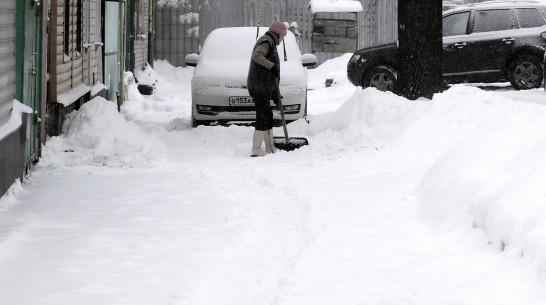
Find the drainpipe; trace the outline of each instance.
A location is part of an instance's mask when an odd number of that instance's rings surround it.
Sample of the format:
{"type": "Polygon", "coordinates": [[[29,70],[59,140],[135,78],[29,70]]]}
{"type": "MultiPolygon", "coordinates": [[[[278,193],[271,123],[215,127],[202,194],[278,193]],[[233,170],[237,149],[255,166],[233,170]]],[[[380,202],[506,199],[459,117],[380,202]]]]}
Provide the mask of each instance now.
{"type": "Polygon", "coordinates": [[[149,22],[148,43],[148,61],[149,65],[153,68],[154,54],[154,47],[155,29],[154,25],[155,19],[155,0],[149,0],[149,22]]]}
{"type": "Polygon", "coordinates": [[[52,121],[58,119],[54,113],[48,113],[46,109],[49,109],[49,103],[57,103],[57,36],[58,0],[49,0],[50,2],[49,35],[48,33],[49,43],[49,87],[47,101],[48,105],[43,109],[42,117],[46,117],[46,124],[58,124],[52,121]],[[44,109],[45,111],[45,116],[44,113],[44,109]]]}
{"type": "Polygon", "coordinates": [[[120,111],[120,107],[123,102],[124,98],[124,63],[125,41],[125,29],[124,14],[125,2],[121,2],[120,9],[120,27],[119,25],[120,31],[120,59],[119,57],[120,63],[120,95],[118,98],[118,111],[120,111]]]}
{"type": "MultiPolygon", "coordinates": [[[[51,24],[48,20],[48,9],[50,0],[43,0],[42,7],[42,58],[41,62],[42,64],[41,71],[42,71],[41,78],[42,76],[41,83],[42,81],[41,89],[41,118],[42,122],[40,123],[41,133],[40,131],[41,139],[41,143],[45,143],[46,137],[46,133],[45,126],[46,122],[47,106],[47,69],[48,63],[47,59],[48,49],[48,26],[51,24]]],[[[41,148],[40,151],[40,156],[41,154],[41,148]]]]}

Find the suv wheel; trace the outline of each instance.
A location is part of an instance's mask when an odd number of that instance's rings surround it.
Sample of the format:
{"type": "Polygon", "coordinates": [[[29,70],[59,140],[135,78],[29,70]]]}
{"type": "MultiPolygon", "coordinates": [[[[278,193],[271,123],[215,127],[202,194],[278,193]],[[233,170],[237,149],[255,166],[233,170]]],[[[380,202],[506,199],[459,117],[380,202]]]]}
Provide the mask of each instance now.
{"type": "Polygon", "coordinates": [[[518,90],[522,90],[536,88],[540,87],[542,83],[543,77],[543,69],[541,61],[537,58],[533,56],[529,55],[521,55],[512,62],[509,69],[509,79],[513,87],[518,90]]]}
{"type": "Polygon", "coordinates": [[[396,87],[396,81],[397,83],[396,77],[394,71],[390,67],[384,66],[379,66],[374,68],[369,72],[365,75],[362,87],[364,88],[369,87],[373,87],[381,91],[394,91],[396,87]]]}

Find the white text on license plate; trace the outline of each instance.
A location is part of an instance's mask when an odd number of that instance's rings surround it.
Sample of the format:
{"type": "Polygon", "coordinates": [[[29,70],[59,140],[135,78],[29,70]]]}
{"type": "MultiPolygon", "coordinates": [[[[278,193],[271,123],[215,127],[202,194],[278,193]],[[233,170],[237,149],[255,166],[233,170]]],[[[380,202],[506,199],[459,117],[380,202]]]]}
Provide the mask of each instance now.
{"type": "Polygon", "coordinates": [[[247,97],[242,96],[240,97],[229,97],[229,105],[232,106],[253,106],[254,104],[252,97],[246,96],[247,97]]]}

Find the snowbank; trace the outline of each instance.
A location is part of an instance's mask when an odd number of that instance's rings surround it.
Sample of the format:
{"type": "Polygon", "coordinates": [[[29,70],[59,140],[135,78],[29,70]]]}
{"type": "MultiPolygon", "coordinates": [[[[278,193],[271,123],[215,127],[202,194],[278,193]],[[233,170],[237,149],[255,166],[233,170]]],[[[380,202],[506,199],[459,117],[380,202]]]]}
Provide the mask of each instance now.
{"type": "Polygon", "coordinates": [[[403,131],[416,121],[416,117],[425,109],[427,102],[421,101],[409,102],[405,99],[394,94],[382,92],[372,88],[363,89],[356,89],[356,93],[334,112],[309,117],[310,125],[303,120],[299,120],[289,125],[290,132],[294,134],[303,134],[312,138],[323,140],[328,148],[359,147],[363,146],[370,147],[382,147],[400,136],[403,131]]]}
{"type": "Polygon", "coordinates": [[[494,93],[457,87],[433,99],[441,105],[433,115],[441,117],[444,123],[437,120],[434,127],[441,130],[443,136],[451,136],[451,142],[430,169],[415,193],[425,215],[443,226],[455,226],[464,228],[468,231],[475,229],[483,231],[487,241],[510,257],[522,258],[535,266],[538,274],[544,276],[546,271],[546,200],[546,127],[546,107],[537,104],[511,100],[494,93]]]}
{"type": "Polygon", "coordinates": [[[333,59],[331,59],[326,61],[314,69],[308,69],[308,89],[317,89],[325,87],[325,83],[327,79],[332,79],[334,84],[343,85],[350,84],[347,75],[346,69],[342,67],[346,67],[349,61],[353,54],[352,53],[348,53],[344,55],[333,59]]]}
{"type": "MultiPolygon", "coordinates": [[[[129,99],[123,103],[121,111],[130,121],[143,122],[151,122],[166,126],[173,120],[191,116],[191,83],[194,67],[175,67],[165,60],[156,60],[154,63],[153,73],[157,78],[157,82],[155,86],[157,92],[146,98],[139,93],[137,88],[129,95],[129,99]]],[[[188,122],[188,129],[190,127],[188,122]]]]}
{"type": "Polygon", "coordinates": [[[128,167],[150,165],[161,159],[159,152],[161,144],[136,124],[128,121],[117,111],[115,104],[100,97],[97,97],[82,106],[80,110],[69,115],[63,126],[63,134],[58,137],[49,138],[44,148],[44,157],[40,163],[46,165],[56,164],[71,165],[110,165],[128,167]]]}
{"type": "Polygon", "coordinates": [[[409,160],[417,166],[429,169],[413,194],[415,203],[421,210],[425,220],[441,227],[461,229],[469,234],[473,230],[481,230],[486,241],[509,256],[523,259],[535,266],[539,275],[544,276],[546,272],[546,185],[546,108],[534,102],[542,92],[535,91],[534,98],[517,99],[516,95],[484,91],[473,87],[458,85],[428,100],[409,101],[401,97],[369,88],[364,90],[356,89],[356,93],[335,111],[310,117],[310,125],[301,120],[289,125],[289,132],[293,135],[306,135],[313,146],[305,149],[328,155],[332,150],[361,149],[388,149],[393,158],[409,160]]]}
{"type": "MultiPolygon", "coordinates": [[[[15,198],[15,194],[19,194],[24,192],[24,189],[19,179],[16,179],[9,189],[6,192],[6,193],[1,196],[0,197],[0,211],[5,208],[15,204],[17,203],[17,199],[15,198]]],[[[2,243],[0,243],[0,251],[2,247],[2,243]]]]}

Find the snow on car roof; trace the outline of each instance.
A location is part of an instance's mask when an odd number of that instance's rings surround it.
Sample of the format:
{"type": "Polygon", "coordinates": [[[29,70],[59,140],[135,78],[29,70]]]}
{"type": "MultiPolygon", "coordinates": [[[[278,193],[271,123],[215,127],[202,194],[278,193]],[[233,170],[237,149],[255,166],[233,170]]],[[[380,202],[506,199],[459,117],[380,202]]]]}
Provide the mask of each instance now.
{"type": "Polygon", "coordinates": [[[327,12],[359,12],[363,11],[363,8],[361,2],[354,0],[310,0],[309,6],[312,12],[312,13],[327,12]]]}
{"type": "MultiPolygon", "coordinates": [[[[262,36],[268,31],[268,27],[260,27],[258,32],[258,27],[233,27],[231,28],[219,28],[212,31],[206,39],[201,53],[201,57],[210,60],[249,60],[254,46],[256,42],[256,38],[262,36]]],[[[294,56],[288,56],[290,60],[301,60],[301,53],[294,36],[290,31],[285,38],[287,53],[294,56]]],[[[284,56],[280,51],[279,56],[284,56]]],[[[282,48],[282,43],[280,47],[282,48]]]]}

